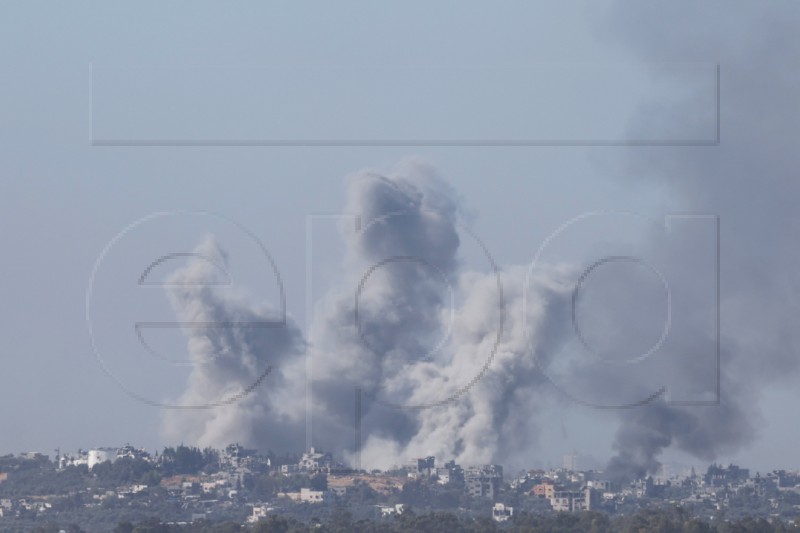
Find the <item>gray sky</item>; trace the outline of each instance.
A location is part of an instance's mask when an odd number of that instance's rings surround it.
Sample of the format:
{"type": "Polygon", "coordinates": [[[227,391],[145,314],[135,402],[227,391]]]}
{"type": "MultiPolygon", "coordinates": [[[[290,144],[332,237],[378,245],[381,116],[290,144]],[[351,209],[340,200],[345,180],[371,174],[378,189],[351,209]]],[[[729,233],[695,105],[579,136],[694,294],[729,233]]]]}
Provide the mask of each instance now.
{"type": "MultiPolygon", "coordinates": [[[[125,227],[157,211],[214,211],[239,223],[266,245],[282,277],[289,314],[303,324],[307,317],[307,225],[310,215],[339,213],[344,205],[344,178],[366,167],[384,171],[411,155],[428,161],[457,189],[474,218],[470,224],[501,267],[528,264],[544,240],[563,222],[588,211],[634,211],[656,218],[685,207],[667,181],[639,182],[626,164],[637,147],[611,146],[91,146],[91,139],[418,139],[435,138],[581,140],[714,138],[708,117],[626,129],[639,105],[674,102],[675,95],[697,94],[713,103],[709,85],[722,52],[712,47],[688,50],[668,41],[643,63],[634,38],[615,37],[625,7],[611,2],[442,2],[241,3],[233,7],[217,3],[138,3],[135,7],[95,3],[5,2],[0,8],[0,162],[0,245],[5,251],[1,289],[0,452],[133,444],[162,447],[159,409],[127,396],[98,364],[87,329],[86,296],[93,270],[104,249],[125,227]],[[399,100],[365,90],[362,98],[342,99],[364,85],[396,90],[399,100]],[[531,89],[502,92],[507,78],[531,89]],[[473,108],[474,118],[456,111],[473,108]],[[416,90],[420,99],[401,98],[416,90]]],[[[557,464],[571,450],[606,461],[618,419],[588,407],[558,405],[541,415],[542,438],[531,447],[531,465],[557,464]]],[[[799,467],[794,451],[800,434],[787,421],[799,396],[786,385],[765,394],[763,433],[750,448],[730,458],[755,468],[799,467]]],[[[146,266],[175,244],[173,233],[156,231],[116,242],[128,247],[117,260],[146,266]]],[[[112,290],[112,275],[98,294],[111,317],[142,289],[133,285],[112,290]]],[[[247,264],[236,279],[274,303],[276,292],[247,264]]],[[[232,232],[227,247],[232,263],[253,253],[232,232]]],[[[204,231],[224,228],[187,226],[177,232],[192,250],[204,231]]],[[[149,387],[166,398],[179,378],[153,376],[149,387]]],[[[313,268],[326,271],[336,249],[322,244],[313,268]]],[[[680,32],[658,32],[665,40],[682,40],[680,32]]],[[[120,273],[119,265],[105,263],[103,272],[120,273]]],[[[710,24],[716,13],[710,9],[700,15],[710,24]]],[[[677,454],[672,458],[688,464],[700,462],[677,454]]],[[[682,148],[659,147],[661,157],[682,148]]],[[[104,331],[104,340],[113,346],[115,333],[104,331]]],[[[143,309],[160,311],[161,300],[143,309]]]]}

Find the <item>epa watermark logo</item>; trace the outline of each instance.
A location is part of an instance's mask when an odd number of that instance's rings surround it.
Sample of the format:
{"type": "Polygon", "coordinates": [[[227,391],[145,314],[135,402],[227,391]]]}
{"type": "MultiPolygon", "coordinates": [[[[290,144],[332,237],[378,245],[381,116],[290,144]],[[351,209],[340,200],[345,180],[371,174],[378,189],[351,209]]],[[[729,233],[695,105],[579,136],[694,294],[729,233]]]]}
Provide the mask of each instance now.
{"type": "MultiPolygon", "coordinates": [[[[376,383],[356,384],[356,410],[360,413],[362,399],[401,409],[431,409],[459,399],[489,372],[499,347],[513,324],[522,324],[527,345],[516,357],[530,358],[554,388],[577,402],[599,408],[630,408],[658,397],[677,405],[707,405],[719,402],[719,218],[709,214],[675,214],[658,221],[632,213],[596,212],[576,216],[551,233],[532,254],[523,283],[522,299],[509,304],[499,266],[486,243],[463,224],[456,227],[462,244],[473,246],[484,273],[492,278],[492,340],[475,352],[473,366],[435,399],[421,402],[391,394],[376,383]],[[541,299],[537,284],[556,273],[559,282],[555,298],[541,299]]],[[[271,355],[266,344],[296,342],[290,331],[297,328],[287,319],[285,286],[275,258],[254,232],[226,217],[208,212],[174,212],[149,215],[124,228],[101,253],[90,276],[86,302],[87,322],[94,352],[103,369],[127,392],[145,403],[167,408],[188,409],[214,408],[239,401],[270,380],[271,372],[288,361],[271,355]],[[183,389],[187,380],[219,373],[204,397],[186,396],[183,389]],[[236,310],[269,301],[268,309],[247,313],[236,310]],[[203,302],[203,298],[218,298],[208,306],[180,304],[203,302]],[[220,246],[196,246],[212,237],[220,246]],[[238,367],[222,364],[239,357],[238,367]]],[[[367,298],[388,270],[414,270],[414,284],[442,295],[439,334],[408,363],[430,365],[447,360],[454,317],[463,301],[452,272],[444,271],[438,259],[387,246],[382,255],[345,273],[351,293],[336,322],[356,332],[361,348],[383,358],[398,337],[382,335],[381,328],[399,314],[392,299],[381,299],[377,308],[367,298]]],[[[289,350],[292,357],[305,357],[309,395],[313,395],[314,335],[312,329],[319,250],[327,244],[314,236],[317,225],[348,225],[363,238],[380,226],[356,212],[336,215],[309,215],[306,220],[305,267],[308,329],[302,349],[289,350]]],[[[404,220],[409,214],[399,211],[382,214],[380,223],[415,228],[404,220]]]]}

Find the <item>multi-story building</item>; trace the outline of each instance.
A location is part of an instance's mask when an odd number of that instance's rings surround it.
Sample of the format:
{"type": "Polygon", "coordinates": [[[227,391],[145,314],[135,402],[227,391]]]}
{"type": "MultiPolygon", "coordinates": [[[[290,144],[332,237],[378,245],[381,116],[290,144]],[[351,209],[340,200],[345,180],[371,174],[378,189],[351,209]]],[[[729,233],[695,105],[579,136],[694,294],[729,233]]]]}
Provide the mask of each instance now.
{"type": "Polygon", "coordinates": [[[411,459],[407,467],[408,476],[412,478],[429,477],[437,473],[435,466],[435,457],[429,455],[428,457],[411,459]]]}
{"type": "Polygon", "coordinates": [[[558,512],[574,512],[587,511],[595,509],[599,501],[598,493],[589,486],[577,491],[555,491],[550,501],[551,507],[558,512]]]}
{"type": "Polygon", "coordinates": [[[308,488],[301,488],[299,492],[295,492],[279,493],[278,496],[286,497],[297,502],[318,503],[322,503],[325,499],[323,491],[319,491],[308,488]]]}
{"type": "Polygon", "coordinates": [[[500,487],[502,486],[503,478],[502,466],[498,465],[482,465],[484,466],[471,467],[467,468],[464,473],[465,488],[468,494],[475,497],[483,497],[493,499],[499,494],[500,487]]]}
{"type": "Polygon", "coordinates": [[[310,472],[329,471],[333,465],[333,459],[331,453],[324,453],[317,450],[312,446],[309,451],[305,452],[298,463],[298,470],[302,472],[310,472]]]}
{"type": "Polygon", "coordinates": [[[435,468],[440,484],[460,483],[464,483],[464,471],[460,465],[456,464],[454,460],[449,460],[443,467],[435,468]]]}

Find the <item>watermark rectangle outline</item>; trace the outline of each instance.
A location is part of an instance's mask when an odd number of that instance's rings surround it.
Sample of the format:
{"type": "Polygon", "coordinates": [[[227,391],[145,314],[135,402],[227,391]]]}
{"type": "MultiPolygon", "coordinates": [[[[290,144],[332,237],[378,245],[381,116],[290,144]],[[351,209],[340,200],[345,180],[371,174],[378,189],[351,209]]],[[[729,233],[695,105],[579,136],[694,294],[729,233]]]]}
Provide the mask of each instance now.
{"type": "Polygon", "coordinates": [[[721,227],[719,215],[706,213],[670,213],[665,220],[665,229],[669,231],[669,220],[675,218],[707,218],[715,221],[716,251],[716,262],[715,267],[716,271],[715,302],[716,306],[715,311],[716,324],[715,325],[715,360],[716,367],[715,377],[716,381],[715,386],[715,400],[673,400],[668,403],[674,406],[719,406],[721,402],[721,283],[720,279],[721,267],[720,252],[721,254],[721,246],[720,231],[721,227]]]}
{"type": "Polygon", "coordinates": [[[716,134],[714,139],[660,139],[648,140],[626,139],[327,139],[323,138],[317,139],[150,139],[94,138],[94,67],[90,62],[90,105],[89,114],[90,146],[97,147],[668,147],[719,146],[721,139],[721,63],[715,63],[716,77],[716,134]]]}

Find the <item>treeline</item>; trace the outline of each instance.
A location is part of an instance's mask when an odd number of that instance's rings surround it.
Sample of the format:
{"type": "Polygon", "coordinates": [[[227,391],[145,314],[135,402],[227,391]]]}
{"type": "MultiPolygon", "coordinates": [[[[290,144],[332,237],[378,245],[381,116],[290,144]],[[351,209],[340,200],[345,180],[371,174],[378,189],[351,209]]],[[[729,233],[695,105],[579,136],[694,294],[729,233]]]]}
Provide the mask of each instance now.
{"type": "Polygon", "coordinates": [[[180,445],[175,448],[169,447],[165,447],[161,455],[159,463],[163,471],[164,475],[185,474],[195,474],[202,472],[209,474],[213,473],[219,470],[219,452],[212,448],[208,447],[202,450],[198,448],[180,445]]]}
{"type": "Polygon", "coordinates": [[[220,456],[218,451],[209,447],[203,449],[180,445],[176,447],[165,447],[162,452],[151,461],[140,458],[121,458],[112,463],[106,462],[94,466],[90,473],[101,486],[117,486],[134,483],[141,483],[151,486],[158,485],[161,478],[176,475],[194,475],[202,473],[211,474],[219,471],[220,456]]]}
{"type": "MultiPolygon", "coordinates": [[[[691,516],[683,509],[643,510],[629,516],[611,516],[594,512],[535,515],[521,513],[505,523],[499,524],[488,517],[472,518],[461,518],[451,513],[443,512],[417,514],[411,509],[388,520],[355,520],[347,510],[342,508],[336,510],[330,518],[324,522],[314,519],[307,523],[274,514],[255,525],[244,526],[231,522],[217,524],[199,523],[188,525],[163,524],[155,517],[135,524],[129,522],[119,523],[113,533],[363,533],[529,533],[780,533],[800,531],[797,527],[779,523],[771,524],[765,520],[750,518],[717,524],[691,516]]],[[[60,528],[54,524],[31,530],[36,533],[57,533],[61,528],[70,533],[86,533],[75,525],[60,528]]]]}
{"type": "Polygon", "coordinates": [[[167,447],[151,461],[140,458],[123,457],[113,462],[106,462],[95,465],[90,472],[86,465],[69,466],[60,471],[56,470],[56,464],[43,457],[34,460],[8,456],[0,456],[0,472],[9,473],[8,479],[0,485],[0,497],[18,497],[55,494],[64,494],[89,487],[100,488],[110,488],[137,483],[153,486],[157,486],[162,478],[174,475],[190,475],[202,473],[210,474],[219,471],[219,452],[211,448],[202,449],[180,445],[176,447],[167,447]]]}
{"type": "Polygon", "coordinates": [[[323,474],[310,475],[298,474],[287,476],[267,474],[262,474],[258,475],[245,475],[243,488],[247,490],[253,497],[263,499],[271,499],[279,492],[299,491],[302,487],[324,491],[328,489],[327,476],[323,474]]]}

